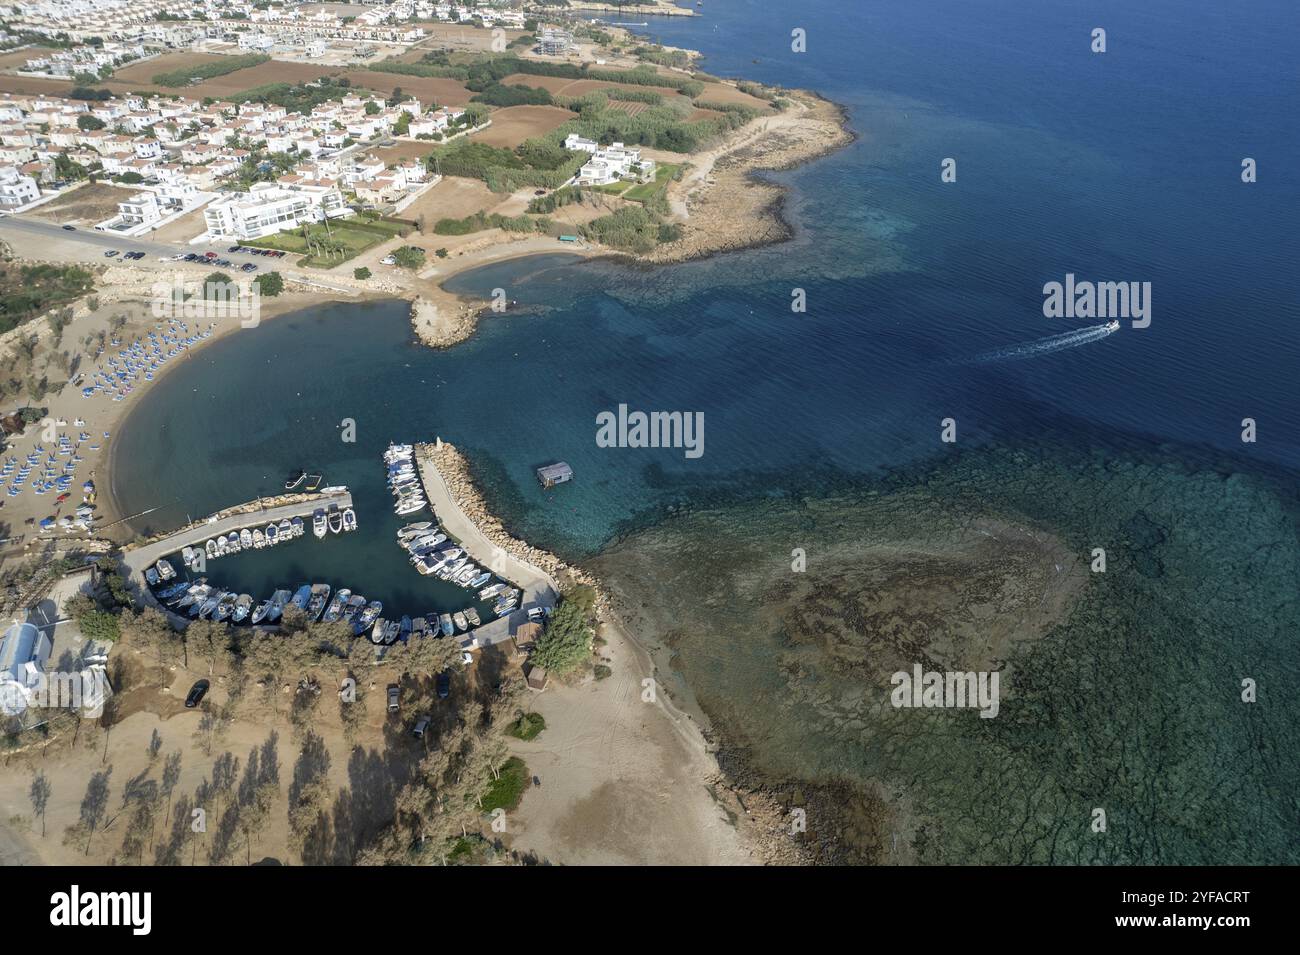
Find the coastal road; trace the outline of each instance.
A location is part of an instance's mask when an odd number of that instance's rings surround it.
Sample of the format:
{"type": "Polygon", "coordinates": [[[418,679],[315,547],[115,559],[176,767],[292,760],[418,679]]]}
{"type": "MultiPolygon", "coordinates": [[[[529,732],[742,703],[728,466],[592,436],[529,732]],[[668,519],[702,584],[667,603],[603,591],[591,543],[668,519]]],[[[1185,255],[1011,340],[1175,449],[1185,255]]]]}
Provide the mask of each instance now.
{"type": "Polygon", "coordinates": [[[252,262],[263,270],[288,259],[226,252],[234,240],[194,247],[186,243],[162,243],[78,228],[74,231],[67,231],[58,224],[37,219],[9,215],[0,219],[0,237],[8,242],[17,256],[58,261],[96,263],[123,263],[120,255],[110,260],[104,259],[104,252],[113,249],[120,253],[135,251],[146,253],[144,259],[123,264],[140,267],[174,267],[202,263],[158,262],[158,257],[193,252],[216,251],[221,258],[229,259],[237,266],[252,262]]]}

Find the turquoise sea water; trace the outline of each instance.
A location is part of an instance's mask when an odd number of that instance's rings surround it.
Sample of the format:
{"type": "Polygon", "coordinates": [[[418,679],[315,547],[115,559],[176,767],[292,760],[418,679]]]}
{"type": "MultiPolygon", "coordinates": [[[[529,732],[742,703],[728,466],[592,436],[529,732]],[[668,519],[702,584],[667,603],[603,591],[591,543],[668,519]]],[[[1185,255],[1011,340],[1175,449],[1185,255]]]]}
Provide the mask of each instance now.
{"type": "MultiPolygon", "coordinates": [[[[1286,490],[1300,461],[1300,418],[1293,400],[1300,313],[1294,288],[1296,184],[1281,172],[1296,152],[1295,7],[1282,3],[1018,3],[813,1],[792,12],[758,0],[712,0],[700,19],[655,21],[649,30],[665,42],[704,50],[711,71],[812,88],[847,106],[859,142],[811,166],[771,177],[791,186],[792,243],[654,271],[548,255],[460,275],[449,287],[484,294],[499,286],[526,308],[484,321],[474,339],[444,354],[412,346],[404,304],[339,305],[270,321],[211,345],[145,393],[119,438],[115,492],[127,513],[163,504],[146,522],[156,528],[276,489],[299,466],[354,488],[362,531],[348,540],[308,541],[215,564],[221,583],[255,592],[321,578],[417,614],[448,598],[401,560],[379,454],[390,440],[448,438],[469,454],[492,505],[518,534],[575,559],[602,557],[622,590],[643,600],[672,599],[689,606],[697,649],[680,653],[680,690],[697,689],[705,711],[724,716],[764,685],[802,699],[806,672],[793,684],[757,648],[789,649],[775,621],[707,602],[709,582],[745,573],[771,506],[819,497],[852,511],[893,472],[973,509],[1004,508],[1083,547],[1102,532],[1145,554],[1139,600],[1122,605],[1123,580],[1087,591],[1078,620],[1034,645],[1045,665],[1032,705],[1070,706],[1072,717],[1038,725],[1032,750],[1063,755],[1047,798],[1011,797],[989,818],[935,768],[957,750],[1022,777],[1031,765],[1001,756],[1030,744],[1010,737],[1027,712],[916,751],[907,765],[830,731],[795,740],[725,720],[746,766],[774,779],[857,785],[882,780],[912,795],[951,843],[920,858],[1026,859],[1060,821],[1061,792],[1119,800],[1158,778],[1178,783],[1144,808],[1123,852],[1063,851],[1073,861],[1279,861],[1294,852],[1296,717],[1259,704],[1260,719],[1210,717],[1187,701],[1229,692],[1245,673],[1295,681],[1295,510],[1286,490]],[[980,361],[979,356],[1093,323],[1043,317],[1041,287],[1065,277],[1153,283],[1152,326],[1017,361],[980,361]],[[595,415],[623,403],[634,409],[704,412],[705,453],[596,447],[595,415]],[[689,565],[700,590],[671,593],[617,546],[694,554],[692,515],[719,511],[747,556],[689,565]],[[1166,621],[1144,652],[1136,683],[1117,668],[1151,617],[1166,621]],[[1071,669],[1096,660],[1118,696],[1079,694],[1071,669]],[[544,493],[532,469],[561,458],[575,467],[574,484],[544,493]],[[1205,776],[1214,754],[1240,765],[1248,786],[1205,776]],[[702,647],[745,647],[747,664],[700,663],[702,647]],[[1134,730],[1123,744],[1102,723],[1119,699],[1134,730]],[[979,828],[982,817],[1026,827],[1015,845],[979,828]],[[1181,727],[1177,752],[1152,749],[1169,725],[1181,727]],[[1107,483],[1138,468],[1144,479],[1108,497],[1107,483]],[[1107,27],[1109,52],[1088,53],[1089,30],[1107,27]],[[1258,159],[1260,182],[1240,182],[1241,157],[1258,159]],[[789,52],[791,28],[808,30],[808,53],[789,52]],[[956,419],[958,445],[939,442],[942,418],[956,419]],[[1248,506],[1216,506],[1238,481],[1248,506]],[[958,159],[957,183],[939,182],[944,157],[958,159]],[[807,291],[808,314],[790,312],[791,289],[807,291]],[[1104,769],[1142,765],[1122,787],[1104,769]],[[1258,421],[1258,442],[1240,442],[1244,417],[1258,421]],[[356,444],[339,440],[343,420],[356,420],[356,444]],[[1187,668],[1213,647],[1213,667],[1187,668]]],[[[790,542],[770,542],[787,565],[790,542]]]]}

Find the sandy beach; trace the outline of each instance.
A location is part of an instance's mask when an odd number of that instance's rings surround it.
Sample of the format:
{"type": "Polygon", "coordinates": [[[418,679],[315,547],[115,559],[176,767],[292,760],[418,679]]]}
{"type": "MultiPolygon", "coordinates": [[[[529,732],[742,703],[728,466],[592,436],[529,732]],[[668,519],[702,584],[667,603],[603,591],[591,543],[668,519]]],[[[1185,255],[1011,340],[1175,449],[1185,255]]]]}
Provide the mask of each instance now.
{"type": "MultiPolygon", "coordinates": [[[[654,664],[601,594],[599,656],[613,675],[598,681],[590,673],[567,684],[558,680],[531,702],[549,723],[540,738],[514,747],[539,780],[517,811],[508,842],[513,848],[561,863],[738,864],[800,861],[793,843],[782,837],[782,812],[751,792],[742,798],[726,786],[708,742],[692,719],[675,708],[666,693],[655,692],[654,664]]],[[[417,272],[385,267],[380,260],[395,248],[421,237],[396,238],[328,271],[273,264],[286,281],[283,295],[261,301],[260,321],[342,300],[401,299],[411,303],[412,331],[429,347],[447,348],[470,337],[487,304],[448,293],[442,284],[461,272],[510,259],[555,252],[664,264],[785,240],[792,233],[779,212],[784,188],[755,178],[758,171],[790,168],[851,142],[841,109],[810,94],[798,94],[785,112],[754,120],[709,150],[691,156],[687,173],[669,186],[668,201],[684,228],[683,238],[639,258],[597,245],[489,230],[458,237],[432,236],[444,252],[417,272]],[[356,279],[353,269],[370,268],[371,278],[356,279]]],[[[23,338],[37,337],[32,362],[47,366],[61,348],[77,356],[84,375],[121,348],[167,327],[153,309],[156,282],[202,281],[210,265],[144,261],[97,269],[96,292],[73,306],[72,321],[57,336],[47,316],[0,339],[0,354],[15,355],[23,338]]],[[[40,400],[62,432],[87,431],[101,447],[86,451],[75,482],[93,479],[99,490],[94,538],[126,544],[133,534],[112,501],[112,458],[116,435],[148,383],[139,380],[121,401],[102,393],[86,398],[70,384],[40,400]]],[[[0,564],[95,545],[87,534],[39,534],[37,521],[61,514],[54,501],[28,492],[7,500],[0,517],[12,538],[0,553],[0,564]]],[[[511,537],[490,513],[455,449],[447,449],[445,461],[458,503],[494,543],[574,582],[587,576],[511,537]]],[[[174,700],[143,705],[98,745],[122,762],[173,715],[174,700]]],[[[6,861],[77,861],[74,853],[19,826],[0,826],[0,852],[6,861]]],[[[155,380],[183,365],[205,344],[242,329],[238,314],[188,322],[188,334],[201,327],[213,332],[154,373],[155,380]]],[[[51,817],[72,814],[80,764],[69,750],[51,766],[61,783],[51,817]]],[[[266,731],[262,722],[231,727],[231,743],[252,746],[266,731]]],[[[19,815],[24,778],[0,788],[0,805],[19,815]]],[[[23,456],[43,439],[39,426],[11,440],[11,455],[23,456]]],[[[286,852],[280,825],[265,846],[273,855],[286,852]]],[[[184,785],[199,782],[196,766],[188,764],[184,785]]],[[[178,671],[172,693],[195,674],[178,671]]],[[[522,208],[526,195],[505,200],[522,208]]]]}

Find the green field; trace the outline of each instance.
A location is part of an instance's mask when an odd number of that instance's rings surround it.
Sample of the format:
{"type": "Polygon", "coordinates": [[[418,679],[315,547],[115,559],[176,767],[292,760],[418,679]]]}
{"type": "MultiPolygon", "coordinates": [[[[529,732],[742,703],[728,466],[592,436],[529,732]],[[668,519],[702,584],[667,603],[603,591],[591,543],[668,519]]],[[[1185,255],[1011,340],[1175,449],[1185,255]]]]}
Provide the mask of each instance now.
{"type": "Polygon", "coordinates": [[[656,169],[655,181],[636,185],[622,194],[623,198],[635,201],[643,201],[651,198],[656,195],[665,195],[669,182],[674,178],[681,164],[659,164],[656,169]]]}
{"type": "Polygon", "coordinates": [[[332,219],[327,228],[324,223],[316,223],[305,227],[311,242],[303,235],[303,227],[245,243],[251,246],[275,249],[304,256],[297,264],[304,266],[329,268],[338,265],[375,246],[410,229],[409,224],[378,218],[357,217],[350,219],[332,219]],[[319,242],[329,251],[322,253],[315,249],[319,242]]]}

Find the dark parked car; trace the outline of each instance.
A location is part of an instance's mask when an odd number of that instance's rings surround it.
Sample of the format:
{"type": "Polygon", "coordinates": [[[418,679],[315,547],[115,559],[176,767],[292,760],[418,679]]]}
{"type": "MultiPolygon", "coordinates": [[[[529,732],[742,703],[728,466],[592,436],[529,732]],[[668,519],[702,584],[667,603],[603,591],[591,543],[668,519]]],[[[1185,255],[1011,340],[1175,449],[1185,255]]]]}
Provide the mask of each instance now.
{"type": "Polygon", "coordinates": [[[387,688],[387,706],[389,712],[397,712],[399,709],[399,686],[396,684],[390,684],[387,688]]]}
{"type": "Polygon", "coordinates": [[[186,708],[196,708],[204,697],[210,686],[209,681],[205,680],[200,680],[193,685],[186,698],[185,703],[186,708]]]}
{"type": "Polygon", "coordinates": [[[412,735],[416,738],[422,738],[428,727],[431,721],[428,715],[419,717],[412,731],[412,735]]]}
{"type": "Polygon", "coordinates": [[[228,253],[236,253],[241,251],[241,247],[237,245],[228,248],[228,253]]]}
{"type": "Polygon", "coordinates": [[[450,692],[450,676],[449,671],[444,671],[438,674],[436,681],[436,689],[437,695],[440,699],[444,699],[448,697],[450,692]]]}
{"type": "Polygon", "coordinates": [[[246,263],[240,267],[242,271],[246,273],[254,271],[259,267],[253,263],[246,263]]]}
{"type": "Polygon", "coordinates": [[[62,229],[66,231],[76,231],[75,227],[70,225],[62,225],[62,229]]]}

